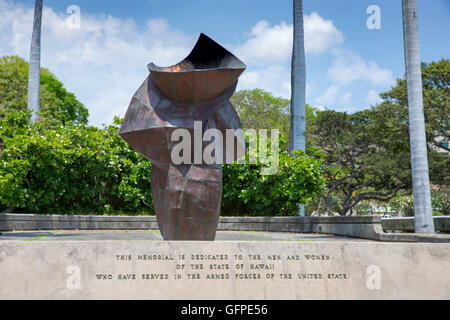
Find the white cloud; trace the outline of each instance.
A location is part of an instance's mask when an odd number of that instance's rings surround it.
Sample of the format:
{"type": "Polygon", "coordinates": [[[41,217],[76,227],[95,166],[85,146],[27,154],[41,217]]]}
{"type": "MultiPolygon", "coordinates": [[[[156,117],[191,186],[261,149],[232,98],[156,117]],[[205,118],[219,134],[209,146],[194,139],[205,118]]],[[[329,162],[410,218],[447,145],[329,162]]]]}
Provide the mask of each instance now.
{"type": "MultiPolygon", "coordinates": [[[[356,111],[356,109],[352,104],[352,92],[342,92],[351,85],[355,84],[359,86],[368,84],[380,88],[385,88],[393,85],[395,81],[391,70],[382,68],[374,61],[367,62],[358,55],[350,51],[336,48],[332,50],[335,57],[332,65],[327,72],[327,76],[331,83],[327,90],[323,94],[316,98],[315,102],[321,106],[332,107],[349,111],[356,111]]],[[[366,97],[363,101],[371,105],[379,103],[381,100],[378,94],[374,89],[370,89],[366,97]]],[[[363,105],[358,106],[363,108],[363,105]]]]}
{"type": "Polygon", "coordinates": [[[319,53],[324,52],[338,44],[344,42],[344,37],[341,31],[336,28],[331,20],[326,20],[321,17],[318,13],[314,12],[309,15],[305,15],[304,18],[305,45],[307,53],[319,53]]]}
{"type": "MultiPolygon", "coordinates": [[[[290,58],[292,54],[293,30],[293,25],[285,23],[284,21],[277,25],[271,26],[266,20],[261,20],[254,25],[249,34],[249,39],[241,46],[237,47],[236,51],[238,55],[250,63],[263,61],[267,63],[272,62],[284,62],[290,58]]],[[[325,20],[315,12],[310,15],[304,15],[305,49],[307,53],[322,53],[337,44],[343,42],[343,34],[336,28],[331,20],[325,20]]]]}
{"type": "Polygon", "coordinates": [[[336,58],[331,66],[328,70],[328,78],[332,81],[340,85],[344,85],[359,80],[368,81],[371,85],[378,86],[390,86],[395,82],[392,71],[387,69],[380,68],[375,61],[371,61],[367,62],[357,55],[349,51],[345,51],[335,50],[336,58]]]}
{"type": "Polygon", "coordinates": [[[291,85],[290,80],[291,74],[290,69],[283,66],[274,66],[264,69],[259,69],[252,71],[246,71],[241,77],[239,81],[239,85],[238,89],[245,88],[253,89],[254,88],[258,88],[263,89],[270,92],[276,96],[278,96],[290,99],[290,89],[291,85]]]}
{"type": "Polygon", "coordinates": [[[347,92],[343,94],[342,94],[339,100],[338,100],[340,104],[346,106],[350,106],[352,102],[351,100],[352,96],[352,94],[351,92],[347,92]]]}
{"type": "Polygon", "coordinates": [[[351,108],[352,98],[352,92],[342,92],[342,88],[338,85],[332,84],[322,95],[315,99],[315,103],[320,107],[340,106],[347,108],[351,108]]]}
{"type": "MultiPolygon", "coordinates": [[[[341,31],[337,29],[331,20],[324,19],[318,13],[314,12],[304,16],[306,54],[314,54],[331,52],[335,58],[327,72],[327,77],[330,82],[324,92],[320,95],[320,88],[312,87],[308,84],[307,101],[311,101],[311,92],[317,92],[319,96],[315,98],[315,102],[322,106],[333,106],[351,109],[353,93],[349,91],[348,85],[357,81],[362,81],[377,87],[385,87],[394,84],[393,72],[381,67],[374,61],[366,61],[358,55],[347,49],[342,49],[339,45],[344,42],[344,37],[341,31]]],[[[240,46],[236,47],[236,54],[250,65],[250,69],[241,78],[240,88],[263,88],[277,95],[288,98],[290,97],[290,71],[289,64],[292,53],[292,42],[293,26],[284,22],[276,25],[270,25],[267,21],[263,20],[255,24],[249,34],[249,39],[240,46]],[[272,67],[260,67],[265,65],[272,67]]]]}
{"type": "MultiPolygon", "coordinates": [[[[78,99],[89,108],[91,124],[98,125],[111,122],[114,115],[124,115],[132,95],[148,74],[147,65],[150,61],[162,66],[171,65],[183,59],[195,44],[195,38],[171,27],[166,19],[151,19],[143,26],[138,26],[133,19],[123,19],[106,15],[93,15],[85,13],[81,7],[81,30],[69,29],[66,24],[67,14],[59,13],[48,7],[44,7],[42,38],[42,65],[50,69],[65,85],[68,90],[75,93],[78,99]]],[[[316,81],[307,84],[307,102],[314,101],[320,105],[331,106],[337,103],[342,106],[349,106],[352,102],[352,94],[345,86],[360,79],[369,83],[374,87],[393,85],[392,71],[379,67],[375,61],[367,62],[357,55],[348,51],[339,50],[340,44],[344,43],[344,37],[331,20],[327,20],[314,12],[304,17],[306,54],[315,54],[333,52],[335,59],[328,71],[329,81],[316,81]]],[[[292,51],[292,25],[284,22],[274,25],[262,20],[253,26],[246,42],[241,45],[231,45],[232,51],[250,66],[241,77],[239,88],[261,88],[271,92],[275,95],[290,98],[290,62],[292,51]]],[[[0,0],[0,55],[16,54],[28,60],[34,7],[7,0],[0,0]]]]}
{"type": "Polygon", "coordinates": [[[272,26],[267,22],[263,20],[258,22],[252,29],[250,33],[250,39],[242,45],[236,49],[237,55],[249,63],[259,62],[263,61],[268,63],[275,61],[277,62],[284,61],[288,58],[292,51],[292,25],[287,25],[284,21],[279,25],[272,26]]]}
{"type": "MultiPolygon", "coordinates": [[[[165,19],[153,19],[148,21],[144,29],[139,30],[134,20],[102,15],[91,15],[81,12],[81,29],[68,29],[66,23],[67,15],[57,13],[50,8],[44,6],[42,28],[42,66],[48,68],[64,83],[68,90],[75,93],[78,99],[89,108],[91,124],[98,125],[111,122],[114,115],[124,116],[126,110],[132,95],[148,74],[147,65],[150,61],[163,66],[174,64],[185,57],[195,42],[194,38],[170,27],[165,19]]],[[[0,55],[16,54],[28,60],[34,8],[10,1],[0,0],[0,55]]]]}
{"type": "Polygon", "coordinates": [[[339,87],[336,85],[332,85],[323,93],[324,94],[316,99],[316,104],[320,105],[321,106],[326,106],[332,104],[336,102],[339,91],[339,87]]]}
{"type": "Polygon", "coordinates": [[[375,90],[371,89],[369,91],[365,100],[371,105],[375,105],[379,104],[382,100],[379,95],[375,90]]]}
{"type": "MultiPolygon", "coordinates": [[[[235,47],[236,54],[250,66],[249,70],[241,76],[239,88],[261,88],[271,92],[275,95],[290,99],[291,83],[290,59],[292,54],[293,26],[284,22],[272,26],[266,20],[261,20],[254,25],[248,35],[249,39],[242,45],[235,47]]],[[[343,42],[344,37],[340,31],[336,28],[331,20],[325,20],[315,12],[304,16],[305,40],[305,49],[307,54],[315,54],[324,52],[343,42]]],[[[307,83],[306,91],[307,101],[314,89],[307,83]]]]}
{"type": "MultiPolygon", "coordinates": [[[[289,68],[282,66],[274,66],[269,68],[246,71],[240,78],[237,90],[244,89],[251,89],[258,88],[263,89],[271,93],[275,96],[282,97],[287,99],[291,99],[291,71],[289,68]]],[[[315,89],[308,83],[306,83],[306,99],[308,102],[311,96],[315,89]]]]}

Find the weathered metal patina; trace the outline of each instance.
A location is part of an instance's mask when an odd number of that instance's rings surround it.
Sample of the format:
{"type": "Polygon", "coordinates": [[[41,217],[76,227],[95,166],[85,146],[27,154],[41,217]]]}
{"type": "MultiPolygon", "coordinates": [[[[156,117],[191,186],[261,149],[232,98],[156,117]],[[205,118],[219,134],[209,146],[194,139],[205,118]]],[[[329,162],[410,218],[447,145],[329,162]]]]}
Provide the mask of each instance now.
{"type": "MultiPolygon", "coordinates": [[[[191,162],[178,165],[174,164],[171,158],[172,149],[178,142],[171,139],[173,131],[180,128],[188,129],[194,139],[194,121],[200,121],[202,132],[211,129],[218,129],[226,137],[225,129],[242,129],[237,112],[229,101],[236,88],[238,78],[246,68],[245,64],[224,48],[202,33],[188,58],[175,65],[167,68],[158,67],[152,63],[148,65],[150,74],[132,98],[119,133],[139,154],[152,161],[151,183],[153,199],[158,225],[165,240],[214,240],[221,208],[222,188],[222,167],[221,163],[205,164],[202,157],[204,148],[211,142],[201,141],[199,149],[192,140],[191,162]],[[201,159],[201,163],[194,161],[196,157],[201,159]]],[[[242,136],[233,140],[232,150],[245,150],[245,142],[242,136]]],[[[223,138],[223,149],[227,150],[227,140],[223,138]]],[[[231,160],[236,160],[238,156],[236,152],[231,160]]]]}

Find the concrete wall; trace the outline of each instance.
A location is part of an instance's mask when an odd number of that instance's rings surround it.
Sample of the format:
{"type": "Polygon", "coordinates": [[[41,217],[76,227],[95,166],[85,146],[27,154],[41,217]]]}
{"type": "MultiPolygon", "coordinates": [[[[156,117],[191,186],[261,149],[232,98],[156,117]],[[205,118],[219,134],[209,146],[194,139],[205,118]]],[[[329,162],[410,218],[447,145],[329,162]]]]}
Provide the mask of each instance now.
{"type": "MultiPolygon", "coordinates": [[[[382,230],[398,230],[414,232],[414,218],[397,218],[383,219],[379,216],[358,216],[340,217],[221,217],[217,230],[286,232],[307,233],[324,233],[382,241],[390,241],[413,242],[421,241],[434,242],[450,242],[450,235],[437,235],[427,236],[410,233],[386,233],[382,230]]],[[[54,215],[10,214],[0,214],[0,231],[27,230],[133,230],[158,229],[155,216],[88,216],[54,215]]],[[[434,217],[436,229],[447,233],[450,229],[450,217],[434,217]]]]}
{"type": "Polygon", "coordinates": [[[90,216],[68,215],[44,215],[22,214],[2,214],[0,217],[0,231],[21,230],[105,230],[133,230],[158,229],[155,216],[90,216]]]}
{"type": "MultiPolygon", "coordinates": [[[[158,228],[155,216],[87,216],[65,215],[44,215],[22,214],[4,214],[0,216],[0,230],[4,231],[17,230],[103,230],[135,230],[156,229],[158,228]]],[[[262,231],[281,232],[302,232],[307,233],[311,232],[326,233],[331,230],[335,231],[330,233],[340,234],[341,230],[355,225],[370,228],[375,224],[381,224],[381,219],[376,216],[357,216],[355,217],[221,217],[219,221],[218,230],[262,231]]]]}
{"type": "MultiPolygon", "coordinates": [[[[447,269],[450,264],[450,244],[356,242],[236,241],[205,242],[200,241],[13,241],[0,241],[0,300],[14,299],[75,300],[158,299],[255,300],[346,299],[450,299],[450,274],[447,269]],[[221,268],[211,268],[212,264],[221,268]]],[[[233,319],[264,318],[240,313],[233,319]]],[[[164,317],[170,319],[183,318],[178,310],[176,315],[164,317]]],[[[209,318],[195,315],[187,318],[209,318]]],[[[314,311],[317,315],[322,311],[316,307],[314,311]]],[[[274,313],[269,307],[269,316],[274,313]]],[[[223,313],[211,318],[220,318],[223,313]]]]}
{"type": "MultiPolygon", "coordinates": [[[[406,217],[404,218],[392,218],[382,219],[382,226],[384,230],[397,230],[405,232],[414,232],[414,217],[406,217]]],[[[434,224],[435,226],[435,230],[441,232],[450,233],[450,216],[440,216],[436,217],[433,217],[434,224]]]]}

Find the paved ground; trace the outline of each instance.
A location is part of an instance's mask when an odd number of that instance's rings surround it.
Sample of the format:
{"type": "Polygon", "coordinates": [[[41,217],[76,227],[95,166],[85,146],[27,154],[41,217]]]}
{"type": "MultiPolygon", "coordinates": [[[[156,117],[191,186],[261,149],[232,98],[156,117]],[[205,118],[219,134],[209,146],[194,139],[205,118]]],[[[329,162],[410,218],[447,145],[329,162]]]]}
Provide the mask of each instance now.
{"type": "MultiPolygon", "coordinates": [[[[64,240],[77,241],[87,241],[118,240],[162,240],[160,232],[156,230],[125,230],[121,231],[111,230],[76,230],[72,231],[66,230],[59,230],[55,231],[29,231],[3,232],[0,236],[0,240],[43,241],[60,241],[64,240]]],[[[216,237],[216,241],[292,241],[305,242],[328,241],[348,241],[352,242],[359,241],[371,241],[367,240],[338,236],[319,234],[308,234],[290,233],[268,232],[236,231],[218,231],[216,237]]]]}

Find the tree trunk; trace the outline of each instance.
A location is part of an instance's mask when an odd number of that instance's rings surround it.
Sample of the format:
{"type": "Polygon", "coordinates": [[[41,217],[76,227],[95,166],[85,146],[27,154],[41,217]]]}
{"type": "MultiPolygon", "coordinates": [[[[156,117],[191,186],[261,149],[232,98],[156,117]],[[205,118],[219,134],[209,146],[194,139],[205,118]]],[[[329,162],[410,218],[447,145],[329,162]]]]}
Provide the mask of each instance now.
{"type": "Polygon", "coordinates": [[[421,67],[419,47],[418,22],[416,4],[416,0],[402,0],[405,60],[406,68],[407,92],[409,116],[410,145],[411,157],[415,223],[415,233],[434,233],[434,227],[432,214],[428,166],[424,116],[423,107],[422,86],[421,67]]]}
{"type": "MultiPolygon", "coordinates": [[[[289,144],[290,152],[295,149],[300,149],[305,151],[305,102],[306,80],[306,68],[304,42],[303,6],[302,0],[293,0],[294,20],[293,51],[292,57],[291,80],[291,99],[290,122],[290,139],[289,144]]],[[[303,204],[299,204],[299,215],[304,217],[305,213],[303,204]]]]}
{"type": "Polygon", "coordinates": [[[35,4],[35,8],[33,26],[31,45],[30,54],[29,69],[28,90],[28,107],[32,112],[32,116],[31,120],[35,123],[38,119],[39,106],[40,86],[40,67],[41,33],[42,9],[42,0],[36,0],[35,4]]]}
{"type": "Polygon", "coordinates": [[[331,199],[331,194],[330,194],[325,198],[326,208],[326,212],[328,216],[332,216],[331,202],[332,198],[331,199]]]}

